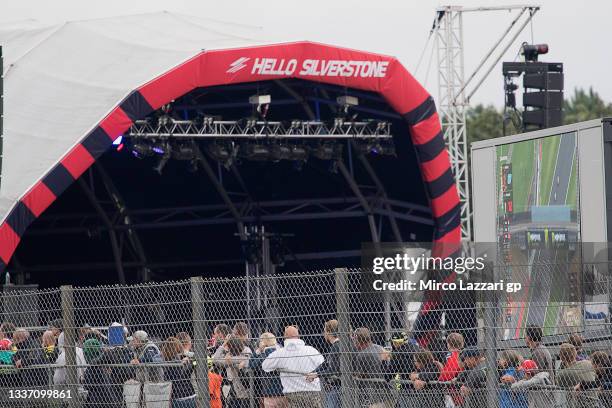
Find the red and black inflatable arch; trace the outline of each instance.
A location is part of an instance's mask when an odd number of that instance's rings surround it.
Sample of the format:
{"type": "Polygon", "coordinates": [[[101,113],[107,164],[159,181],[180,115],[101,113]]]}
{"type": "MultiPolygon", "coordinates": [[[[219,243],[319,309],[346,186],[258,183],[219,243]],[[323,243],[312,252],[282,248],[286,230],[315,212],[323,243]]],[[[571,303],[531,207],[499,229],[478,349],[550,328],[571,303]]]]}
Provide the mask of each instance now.
{"type": "Polygon", "coordinates": [[[296,78],[380,93],[397,113],[403,116],[409,126],[412,142],[415,147],[422,176],[430,202],[434,223],[434,242],[460,242],[460,204],[441,130],[440,122],[432,97],[395,58],[309,42],[292,43],[221,50],[205,51],[134,90],[99,123],[70,151],[20,199],[0,226],[0,271],[6,267],[27,228],[54,200],[110,147],[113,140],[130,128],[134,121],[145,117],[155,110],[197,88],[284,78],[296,78]],[[337,67],[350,61],[363,69],[351,71],[333,70],[301,73],[299,68],[292,73],[268,71],[258,72],[251,65],[263,58],[288,61],[293,60],[298,68],[316,61],[335,62],[337,67]],[[386,68],[373,76],[363,66],[377,65],[386,68]]]}

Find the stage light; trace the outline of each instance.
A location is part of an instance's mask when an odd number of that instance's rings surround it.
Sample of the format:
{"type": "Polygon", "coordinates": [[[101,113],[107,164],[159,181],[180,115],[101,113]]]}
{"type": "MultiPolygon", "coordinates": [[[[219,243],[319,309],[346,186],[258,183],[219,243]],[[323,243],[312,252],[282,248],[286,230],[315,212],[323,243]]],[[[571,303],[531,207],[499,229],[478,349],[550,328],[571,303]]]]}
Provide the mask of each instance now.
{"type": "Polygon", "coordinates": [[[325,143],[320,145],[315,149],[313,151],[313,155],[317,158],[321,160],[331,160],[334,156],[334,145],[329,143],[325,143]]]}
{"type": "Polygon", "coordinates": [[[192,160],[195,156],[194,150],[192,146],[187,144],[182,144],[171,149],[172,158],[178,160],[187,161],[192,160]]]}
{"type": "Polygon", "coordinates": [[[538,61],[538,56],[540,55],[547,54],[549,49],[547,44],[531,44],[523,43],[521,49],[521,53],[524,57],[526,61],[530,62],[534,62],[538,61]]]}
{"type": "Polygon", "coordinates": [[[307,146],[297,145],[291,147],[291,158],[292,160],[304,162],[308,159],[309,151],[307,146]]]}
{"type": "Polygon", "coordinates": [[[139,158],[146,157],[153,155],[153,151],[151,145],[147,143],[137,142],[132,145],[132,153],[134,156],[139,158]]]}
{"type": "Polygon", "coordinates": [[[278,144],[276,144],[271,146],[270,153],[270,157],[273,161],[288,160],[291,158],[292,151],[290,147],[286,145],[278,144]]]}
{"type": "Polygon", "coordinates": [[[237,148],[232,142],[228,143],[221,143],[215,142],[207,145],[207,150],[210,156],[215,160],[223,165],[228,170],[233,164],[235,160],[237,153],[237,148]]]}
{"type": "Polygon", "coordinates": [[[357,97],[348,95],[343,95],[345,96],[338,96],[336,100],[339,105],[346,106],[358,106],[359,102],[357,97]]]}
{"type": "Polygon", "coordinates": [[[152,149],[153,152],[157,154],[162,155],[165,153],[165,149],[163,147],[159,146],[153,146],[152,149]]]}
{"type": "Polygon", "coordinates": [[[249,160],[256,161],[264,161],[268,160],[270,156],[270,152],[269,148],[265,145],[261,144],[248,144],[241,146],[239,151],[240,155],[245,158],[249,160]]]}

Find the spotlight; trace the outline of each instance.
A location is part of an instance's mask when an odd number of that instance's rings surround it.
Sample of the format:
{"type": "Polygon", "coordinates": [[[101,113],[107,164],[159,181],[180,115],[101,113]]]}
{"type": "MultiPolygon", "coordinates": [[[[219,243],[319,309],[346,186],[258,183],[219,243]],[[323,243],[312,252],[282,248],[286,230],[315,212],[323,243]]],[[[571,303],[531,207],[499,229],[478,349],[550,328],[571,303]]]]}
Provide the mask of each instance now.
{"type": "Polygon", "coordinates": [[[538,61],[538,56],[543,54],[547,54],[549,49],[547,44],[529,44],[525,42],[522,45],[521,49],[521,53],[524,57],[526,62],[534,62],[538,61]]]}
{"type": "Polygon", "coordinates": [[[220,163],[228,170],[233,164],[236,157],[236,147],[232,144],[216,143],[217,142],[208,145],[207,150],[209,154],[212,158],[220,163]]]}
{"type": "Polygon", "coordinates": [[[153,155],[153,151],[152,146],[147,143],[139,142],[137,142],[132,145],[132,153],[135,157],[140,158],[144,157],[151,156],[153,155]]]}
{"type": "Polygon", "coordinates": [[[269,159],[270,155],[270,151],[268,147],[262,144],[248,144],[244,146],[241,146],[240,152],[241,156],[249,160],[256,161],[265,161],[269,159]]]}
{"type": "Polygon", "coordinates": [[[172,158],[178,160],[187,161],[192,160],[195,156],[194,150],[192,146],[187,144],[182,144],[177,147],[175,147],[171,150],[172,158]]]}
{"type": "Polygon", "coordinates": [[[335,146],[329,143],[325,143],[320,145],[313,151],[313,155],[317,158],[321,160],[331,160],[334,156],[335,150],[335,146]]]}
{"type": "Polygon", "coordinates": [[[166,149],[162,146],[154,145],[151,150],[155,153],[161,155],[163,155],[164,154],[166,149]]]}
{"type": "Polygon", "coordinates": [[[309,151],[307,146],[300,145],[296,145],[291,147],[291,159],[297,161],[305,162],[308,158],[309,151]]]}
{"type": "Polygon", "coordinates": [[[291,158],[292,151],[290,147],[285,145],[280,144],[276,144],[271,146],[270,153],[270,157],[273,161],[288,160],[291,158]]]}
{"type": "Polygon", "coordinates": [[[395,147],[393,143],[392,142],[388,142],[380,145],[378,150],[381,155],[392,156],[397,156],[395,147]]]}

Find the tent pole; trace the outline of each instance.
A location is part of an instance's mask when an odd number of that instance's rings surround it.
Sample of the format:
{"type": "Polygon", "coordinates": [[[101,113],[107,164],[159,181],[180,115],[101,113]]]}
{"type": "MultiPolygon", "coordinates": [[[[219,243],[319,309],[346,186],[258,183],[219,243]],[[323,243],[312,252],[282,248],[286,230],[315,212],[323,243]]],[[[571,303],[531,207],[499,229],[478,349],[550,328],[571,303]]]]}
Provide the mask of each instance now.
{"type": "Polygon", "coordinates": [[[117,237],[112,222],[97,200],[94,194],[83,180],[82,178],[78,178],[78,183],[97,212],[105,225],[108,227],[108,231],[115,263],[115,266],[120,284],[125,284],[126,282],[117,237]]]}

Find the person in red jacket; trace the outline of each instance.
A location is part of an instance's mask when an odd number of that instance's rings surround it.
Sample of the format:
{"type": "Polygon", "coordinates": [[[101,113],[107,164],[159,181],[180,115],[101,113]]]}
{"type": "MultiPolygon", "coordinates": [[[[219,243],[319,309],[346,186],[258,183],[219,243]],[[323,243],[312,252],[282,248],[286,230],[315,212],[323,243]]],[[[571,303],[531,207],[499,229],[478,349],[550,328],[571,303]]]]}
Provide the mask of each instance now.
{"type": "Polygon", "coordinates": [[[439,377],[439,381],[450,381],[456,377],[461,371],[459,355],[464,345],[464,340],[462,335],[458,333],[450,333],[446,339],[449,352],[445,364],[444,364],[439,377]]]}
{"type": "MultiPolygon", "coordinates": [[[[448,352],[446,361],[440,373],[439,381],[445,382],[453,380],[463,369],[460,363],[460,353],[464,346],[464,337],[459,333],[452,332],[448,335],[446,340],[449,353],[448,352]]],[[[463,399],[456,386],[451,386],[446,389],[448,393],[445,398],[446,401],[445,406],[459,406],[463,404],[463,399]]]]}

